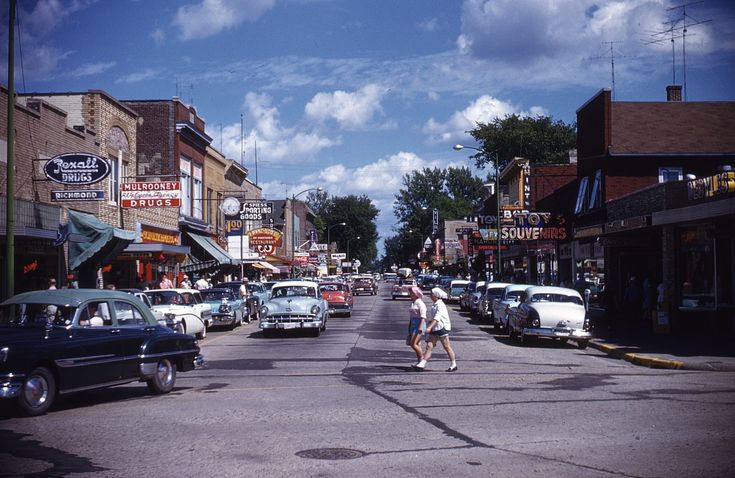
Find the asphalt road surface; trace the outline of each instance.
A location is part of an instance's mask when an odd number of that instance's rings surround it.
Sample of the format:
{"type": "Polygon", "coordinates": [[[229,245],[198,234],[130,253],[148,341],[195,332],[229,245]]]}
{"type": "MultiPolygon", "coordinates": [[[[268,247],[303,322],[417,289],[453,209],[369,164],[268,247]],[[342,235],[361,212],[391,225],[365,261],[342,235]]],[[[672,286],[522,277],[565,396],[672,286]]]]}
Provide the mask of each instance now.
{"type": "Polygon", "coordinates": [[[527,347],[511,342],[450,306],[453,323],[452,343],[457,354],[459,371],[447,374],[447,357],[439,346],[425,372],[411,371],[415,356],[405,344],[408,300],[390,300],[389,285],[381,283],[381,295],[356,297],[353,317],[331,317],[326,333],[317,338],[290,333],[266,340],[255,323],[230,331],[212,332],[200,343],[207,364],[200,370],[179,374],[174,392],[152,397],[142,383],[62,397],[45,417],[23,418],[5,403],[0,404],[0,476],[181,477],[319,476],[324,477],[436,476],[731,477],[735,468],[735,373],[648,369],[610,358],[595,349],[579,350],[572,345],[540,343],[527,347]]]}

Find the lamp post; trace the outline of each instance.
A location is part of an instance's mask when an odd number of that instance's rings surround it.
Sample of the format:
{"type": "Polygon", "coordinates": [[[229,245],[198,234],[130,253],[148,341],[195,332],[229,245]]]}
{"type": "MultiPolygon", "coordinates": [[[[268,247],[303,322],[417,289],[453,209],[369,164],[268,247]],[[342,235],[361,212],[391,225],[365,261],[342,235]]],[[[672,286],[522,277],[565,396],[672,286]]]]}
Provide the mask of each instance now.
{"type": "MultiPolygon", "coordinates": [[[[353,238],[348,238],[347,241],[347,258],[350,263],[352,259],[350,255],[350,240],[353,238]]],[[[354,237],[355,240],[359,240],[361,237],[359,236],[354,237]]]]}
{"type": "Polygon", "coordinates": [[[319,192],[323,190],[322,186],[315,188],[309,188],[302,191],[296,194],[292,194],[291,209],[291,259],[293,263],[295,256],[296,244],[298,240],[299,233],[296,229],[295,224],[295,201],[297,197],[304,193],[311,191],[317,191],[319,192]]]}
{"type": "Polygon", "coordinates": [[[453,146],[454,150],[459,151],[463,149],[471,149],[479,152],[493,160],[495,168],[495,185],[496,207],[496,234],[497,256],[497,261],[495,269],[497,276],[494,280],[502,280],[501,241],[500,205],[499,172],[499,160],[497,151],[490,151],[470,146],[466,146],[459,144],[453,146]]]}

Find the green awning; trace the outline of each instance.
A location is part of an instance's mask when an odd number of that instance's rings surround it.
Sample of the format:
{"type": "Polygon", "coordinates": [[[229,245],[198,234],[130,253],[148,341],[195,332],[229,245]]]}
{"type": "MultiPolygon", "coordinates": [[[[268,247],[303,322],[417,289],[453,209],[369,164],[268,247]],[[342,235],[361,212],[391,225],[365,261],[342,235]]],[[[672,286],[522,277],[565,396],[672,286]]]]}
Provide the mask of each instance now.
{"type": "Polygon", "coordinates": [[[135,238],[135,232],[116,228],[101,221],[93,215],[75,211],[69,210],[68,215],[71,237],[73,238],[75,234],[82,237],[83,241],[69,240],[69,270],[78,270],[81,266],[89,264],[100,267],[114,260],[135,238]]]}
{"type": "Polygon", "coordinates": [[[190,254],[189,258],[182,268],[183,272],[191,272],[203,270],[226,265],[233,265],[238,262],[223,249],[209,236],[192,232],[186,232],[187,236],[197,245],[198,245],[205,254],[205,256],[190,254]]]}

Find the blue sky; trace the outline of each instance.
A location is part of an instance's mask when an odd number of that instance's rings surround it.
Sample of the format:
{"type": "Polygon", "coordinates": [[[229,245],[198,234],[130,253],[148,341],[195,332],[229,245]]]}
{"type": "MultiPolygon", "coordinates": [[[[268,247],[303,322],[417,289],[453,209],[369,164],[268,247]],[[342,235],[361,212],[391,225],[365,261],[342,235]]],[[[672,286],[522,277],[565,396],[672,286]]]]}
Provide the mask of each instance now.
{"type": "MultiPolygon", "coordinates": [[[[653,0],[222,0],[19,0],[20,33],[16,38],[16,91],[28,92],[104,90],[119,99],[168,99],[176,95],[197,108],[216,147],[233,159],[243,159],[255,181],[254,146],[257,140],[258,158],[257,179],[267,198],[276,199],[319,185],[333,195],[367,194],[382,212],[378,220],[379,234],[389,236],[395,223],[391,207],[403,175],[424,167],[472,166],[465,153],[451,150],[453,143],[473,144],[466,132],[476,124],[514,113],[525,115],[544,114],[571,124],[579,107],[602,88],[611,86],[610,42],[615,56],[615,99],[626,101],[664,101],[665,87],[673,81],[671,36],[656,35],[682,16],[680,10],[666,10],[685,1],[653,0]],[[244,134],[241,149],[241,116],[244,134]]],[[[688,22],[711,21],[688,28],[686,46],[688,100],[735,100],[735,1],[708,0],[687,6],[688,22]]],[[[3,84],[7,84],[7,2],[3,2],[2,25],[3,84]]],[[[677,84],[683,82],[681,37],[674,40],[677,84]]]]}

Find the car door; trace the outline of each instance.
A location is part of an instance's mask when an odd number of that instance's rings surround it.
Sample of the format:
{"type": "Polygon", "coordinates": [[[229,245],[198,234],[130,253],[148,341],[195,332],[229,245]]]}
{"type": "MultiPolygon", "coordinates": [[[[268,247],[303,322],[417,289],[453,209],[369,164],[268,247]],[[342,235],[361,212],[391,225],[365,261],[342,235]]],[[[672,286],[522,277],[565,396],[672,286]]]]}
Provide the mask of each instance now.
{"type": "Polygon", "coordinates": [[[60,391],[73,391],[115,382],[119,380],[121,374],[122,346],[120,337],[112,323],[110,311],[110,305],[108,301],[92,300],[83,304],[78,308],[70,328],[66,349],[63,357],[55,360],[58,367],[60,391]],[[101,325],[91,325],[92,315],[90,311],[92,307],[97,309],[102,320],[101,325]]]}
{"type": "Polygon", "coordinates": [[[140,374],[139,366],[141,362],[142,347],[155,328],[153,324],[149,323],[142,311],[134,304],[127,301],[115,300],[113,303],[114,316],[113,321],[114,327],[119,337],[121,350],[122,350],[120,364],[120,379],[126,379],[137,378],[140,374]]]}

